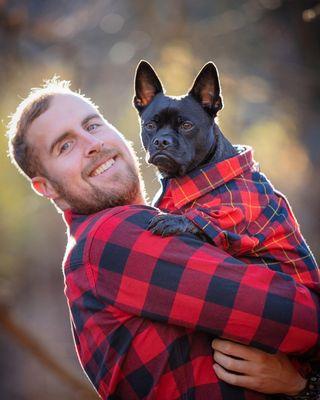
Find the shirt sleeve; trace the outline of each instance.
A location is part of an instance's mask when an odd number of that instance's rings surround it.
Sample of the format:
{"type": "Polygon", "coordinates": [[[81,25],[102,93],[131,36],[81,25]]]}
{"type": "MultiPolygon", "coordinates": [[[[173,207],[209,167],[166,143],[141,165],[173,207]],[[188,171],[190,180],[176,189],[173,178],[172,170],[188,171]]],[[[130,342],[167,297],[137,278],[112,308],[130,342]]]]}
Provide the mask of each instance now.
{"type": "Polygon", "coordinates": [[[254,346],[269,352],[281,351],[285,353],[298,354],[305,353],[312,349],[318,349],[319,343],[320,310],[318,297],[291,277],[283,273],[271,270],[260,264],[245,264],[218,248],[202,241],[190,234],[167,237],[163,238],[150,233],[146,228],[150,220],[157,211],[147,207],[132,206],[113,215],[102,223],[92,236],[89,254],[91,281],[97,296],[100,300],[130,314],[209,333],[238,342],[254,346]]]}
{"type": "Polygon", "coordinates": [[[260,244],[259,239],[246,233],[239,233],[237,228],[245,224],[245,218],[243,213],[240,208],[237,208],[225,206],[221,206],[217,209],[203,208],[196,208],[189,211],[184,214],[187,218],[203,232],[212,243],[232,255],[236,255],[249,254],[253,252],[256,246],[260,244]]]}
{"type": "Polygon", "coordinates": [[[236,258],[249,258],[251,263],[258,259],[265,264],[267,268],[282,272],[291,276],[298,282],[319,294],[320,290],[319,282],[320,276],[320,271],[310,249],[307,245],[302,235],[290,208],[280,196],[277,198],[278,208],[273,209],[273,214],[269,213],[272,207],[265,208],[258,221],[252,222],[250,230],[243,212],[240,208],[222,206],[217,209],[203,208],[193,209],[183,214],[204,233],[210,242],[236,258]],[[265,227],[254,234],[247,233],[252,229],[252,225],[265,227]]]}

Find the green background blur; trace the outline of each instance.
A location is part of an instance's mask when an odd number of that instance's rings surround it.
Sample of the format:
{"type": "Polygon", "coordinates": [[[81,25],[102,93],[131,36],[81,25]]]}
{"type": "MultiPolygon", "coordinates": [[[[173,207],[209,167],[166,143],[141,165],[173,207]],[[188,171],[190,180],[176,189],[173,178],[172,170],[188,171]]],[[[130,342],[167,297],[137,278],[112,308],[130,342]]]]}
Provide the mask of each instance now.
{"type": "Polygon", "coordinates": [[[29,351],[32,344],[20,345],[16,338],[24,339],[30,334],[68,371],[83,382],[87,381],[77,361],[72,340],[63,288],[61,264],[66,239],[64,223],[50,203],[34,194],[26,180],[19,175],[8,159],[5,133],[8,117],[32,87],[41,85],[43,80],[57,74],[63,79],[72,80],[72,89],[80,89],[97,103],[105,116],[133,142],[142,162],[147,191],[150,199],[159,187],[153,168],[145,166],[136,113],[132,107],[133,79],[136,65],[142,58],[152,62],[169,94],[176,95],[185,93],[203,64],[212,59],[219,69],[225,106],[218,119],[223,132],[234,143],[245,143],[253,146],[262,171],[268,176],[276,187],[287,195],[307,240],[318,260],[320,253],[320,202],[319,112],[320,98],[320,5],[319,1],[259,0],[194,1],[136,0],[48,1],[42,0],[10,1],[0,0],[0,157],[0,311],[0,399],[20,400],[81,399],[81,393],[59,378],[29,351]]]}

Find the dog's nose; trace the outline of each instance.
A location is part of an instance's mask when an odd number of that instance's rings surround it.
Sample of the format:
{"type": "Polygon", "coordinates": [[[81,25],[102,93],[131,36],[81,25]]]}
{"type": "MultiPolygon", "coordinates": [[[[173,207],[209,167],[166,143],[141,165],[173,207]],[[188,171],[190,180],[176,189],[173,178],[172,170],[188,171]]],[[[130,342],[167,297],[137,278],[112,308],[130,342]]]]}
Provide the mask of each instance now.
{"type": "Polygon", "coordinates": [[[167,136],[165,137],[156,137],[153,141],[154,146],[158,149],[164,149],[172,145],[173,144],[173,140],[171,137],[167,136]]]}

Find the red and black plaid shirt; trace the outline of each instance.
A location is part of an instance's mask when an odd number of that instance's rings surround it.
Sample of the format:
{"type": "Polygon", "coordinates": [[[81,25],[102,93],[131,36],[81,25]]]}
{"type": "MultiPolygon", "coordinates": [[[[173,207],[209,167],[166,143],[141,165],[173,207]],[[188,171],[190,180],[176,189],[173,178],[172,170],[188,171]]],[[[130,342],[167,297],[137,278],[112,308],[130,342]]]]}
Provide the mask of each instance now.
{"type": "Polygon", "coordinates": [[[65,287],[79,359],[88,376],[103,399],[265,399],[269,396],[229,385],[217,379],[212,366],[211,340],[217,336],[252,345],[264,350],[300,354],[319,347],[320,337],[320,308],[317,296],[290,276],[258,264],[246,264],[234,258],[219,248],[203,242],[190,234],[162,238],[151,234],[146,227],[157,211],[148,206],[125,206],[110,209],[88,216],[64,214],[69,227],[69,240],[64,262],[65,287]]]}
{"type": "Polygon", "coordinates": [[[298,224],[286,199],[280,192],[276,191],[264,175],[258,171],[258,167],[253,158],[253,150],[249,147],[242,147],[240,154],[216,164],[208,164],[201,168],[194,170],[184,177],[162,182],[164,187],[160,199],[154,204],[161,210],[172,213],[183,214],[204,232],[212,243],[237,258],[247,263],[264,263],[266,267],[291,275],[296,280],[320,294],[320,271],[313,256],[300,231],[298,224]]]}

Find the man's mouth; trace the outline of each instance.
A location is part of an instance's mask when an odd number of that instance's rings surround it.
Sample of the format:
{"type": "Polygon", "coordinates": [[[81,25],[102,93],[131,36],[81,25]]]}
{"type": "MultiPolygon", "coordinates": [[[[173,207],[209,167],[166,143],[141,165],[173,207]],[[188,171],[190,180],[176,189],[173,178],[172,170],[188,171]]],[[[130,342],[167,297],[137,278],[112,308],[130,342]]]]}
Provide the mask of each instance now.
{"type": "Polygon", "coordinates": [[[97,167],[90,173],[90,177],[94,177],[99,175],[110,169],[114,164],[115,162],[115,157],[110,159],[101,164],[97,167]]]}

